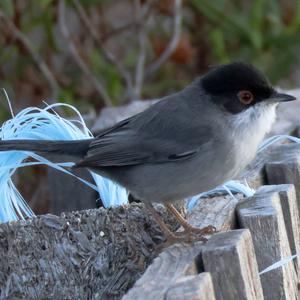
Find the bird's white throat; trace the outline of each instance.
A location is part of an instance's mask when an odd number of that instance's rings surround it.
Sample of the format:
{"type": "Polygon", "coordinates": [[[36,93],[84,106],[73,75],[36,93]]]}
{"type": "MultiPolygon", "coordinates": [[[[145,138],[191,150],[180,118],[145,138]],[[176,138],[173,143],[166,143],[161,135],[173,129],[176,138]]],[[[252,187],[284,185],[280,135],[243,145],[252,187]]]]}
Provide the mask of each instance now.
{"type": "Polygon", "coordinates": [[[276,118],[276,111],[277,103],[271,104],[267,104],[261,103],[263,104],[256,105],[248,109],[243,112],[233,116],[230,122],[233,128],[234,132],[239,132],[244,135],[251,135],[249,136],[258,135],[264,135],[270,131],[272,126],[276,118]]]}
{"type": "Polygon", "coordinates": [[[250,108],[245,111],[234,116],[230,121],[231,132],[233,133],[233,138],[239,150],[241,157],[245,162],[247,164],[254,158],[259,145],[260,145],[264,138],[267,133],[270,132],[272,125],[276,118],[276,108],[277,104],[269,104],[261,103],[250,108]]]}

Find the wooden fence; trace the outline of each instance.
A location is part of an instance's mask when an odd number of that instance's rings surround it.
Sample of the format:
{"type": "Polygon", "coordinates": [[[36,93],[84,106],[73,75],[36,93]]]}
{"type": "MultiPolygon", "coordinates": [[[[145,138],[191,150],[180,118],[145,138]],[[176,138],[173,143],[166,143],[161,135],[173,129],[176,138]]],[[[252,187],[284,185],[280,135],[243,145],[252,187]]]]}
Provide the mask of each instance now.
{"type": "MultiPolygon", "coordinates": [[[[199,227],[214,225],[219,232],[211,237],[207,243],[195,243],[191,245],[176,244],[157,254],[156,246],[163,242],[163,237],[158,227],[141,204],[137,204],[108,210],[100,209],[63,214],[59,217],[47,215],[25,221],[0,224],[0,299],[116,299],[131,300],[138,299],[164,300],[195,299],[298,299],[299,269],[300,262],[297,258],[274,270],[259,275],[260,271],[277,262],[296,253],[300,253],[299,219],[300,195],[300,145],[292,144],[284,144],[265,151],[257,159],[245,174],[250,184],[258,189],[253,197],[245,198],[238,194],[235,198],[228,195],[220,195],[202,199],[196,206],[188,217],[190,223],[199,227]]],[[[174,219],[168,221],[174,226],[174,219]]],[[[166,211],[161,211],[168,218],[166,211]]]]}
{"type": "Polygon", "coordinates": [[[157,257],[142,276],[122,299],[124,300],[145,299],[195,299],[298,299],[299,269],[299,258],[288,262],[281,267],[260,275],[258,273],[273,264],[296,253],[300,253],[299,217],[300,197],[300,146],[293,144],[285,144],[273,148],[260,156],[253,164],[253,168],[247,171],[250,179],[258,188],[253,197],[236,200],[229,196],[206,198],[198,206],[190,217],[190,222],[200,227],[213,224],[220,232],[212,236],[206,244],[199,243],[192,246],[176,245],[167,249],[157,257]]]}

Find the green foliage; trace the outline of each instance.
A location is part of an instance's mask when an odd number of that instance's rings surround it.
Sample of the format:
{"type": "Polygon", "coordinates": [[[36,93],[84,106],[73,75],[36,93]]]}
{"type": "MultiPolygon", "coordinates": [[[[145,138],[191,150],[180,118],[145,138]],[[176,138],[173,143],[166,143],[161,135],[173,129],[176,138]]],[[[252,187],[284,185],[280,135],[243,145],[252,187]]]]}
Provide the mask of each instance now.
{"type": "Polygon", "coordinates": [[[107,3],[108,3],[112,0],[80,0],[80,2],[83,7],[87,7],[92,6],[99,5],[107,3]]]}
{"type": "Polygon", "coordinates": [[[56,0],[40,0],[39,3],[36,3],[45,8],[46,8],[50,7],[55,1],[56,0]]]}
{"type": "Polygon", "coordinates": [[[74,93],[74,89],[73,87],[69,87],[67,88],[61,88],[59,92],[58,101],[61,102],[69,104],[73,104],[76,101],[74,93]]]}
{"type": "MultiPolygon", "coordinates": [[[[75,89],[73,86],[69,86],[71,87],[60,88],[58,97],[57,102],[65,103],[68,104],[76,106],[82,113],[83,113],[87,112],[83,109],[86,103],[80,99],[77,98],[75,94],[75,89]]],[[[70,117],[72,117],[73,113],[71,110],[65,107],[63,107],[62,110],[63,111],[65,116],[70,117]]]]}
{"type": "Polygon", "coordinates": [[[120,98],[124,92],[124,88],[120,76],[112,65],[106,61],[103,57],[99,52],[99,50],[94,48],[91,52],[90,55],[90,60],[91,70],[92,70],[94,74],[99,75],[105,79],[106,86],[108,94],[109,94],[112,99],[114,105],[117,105],[118,103],[116,99],[120,99],[120,98]]]}
{"type": "Polygon", "coordinates": [[[223,31],[217,28],[213,30],[212,31],[210,37],[211,41],[213,45],[213,53],[220,63],[227,63],[231,60],[230,59],[226,50],[226,45],[224,36],[223,31]]]}
{"type": "Polygon", "coordinates": [[[290,71],[297,60],[296,52],[299,51],[300,39],[300,1],[289,2],[286,9],[280,1],[275,1],[255,0],[241,3],[240,2],[225,0],[192,0],[191,3],[206,19],[206,31],[210,39],[214,57],[218,61],[223,63],[232,60],[241,60],[253,63],[258,66],[267,73],[272,82],[276,82],[283,77],[290,71]]]}
{"type": "Polygon", "coordinates": [[[13,13],[13,4],[11,0],[1,0],[0,3],[0,10],[2,10],[6,15],[11,16],[13,13]]]}
{"type": "MultiPolygon", "coordinates": [[[[2,105],[0,107],[0,120],[6,120],[11,118],[11,117],[10,113],[8,109],[4,109],[2,105]]],[[[3,101],[1,98],[0,101],[3,101]]]]}
{"type": "Polygon", "coordinates": [[[37,4],[28,14],[28,18],[23,18],[22,29],[26,32],[30,32],[38,28],[39,28],[43,31],[45,40],[44,46],[53,51],[57,53],[58,49],[55,42],[55,37],[53,32],[54,28],[55,13],[55,9],[52,4],[53,0],[44,0],[37,4]]]}

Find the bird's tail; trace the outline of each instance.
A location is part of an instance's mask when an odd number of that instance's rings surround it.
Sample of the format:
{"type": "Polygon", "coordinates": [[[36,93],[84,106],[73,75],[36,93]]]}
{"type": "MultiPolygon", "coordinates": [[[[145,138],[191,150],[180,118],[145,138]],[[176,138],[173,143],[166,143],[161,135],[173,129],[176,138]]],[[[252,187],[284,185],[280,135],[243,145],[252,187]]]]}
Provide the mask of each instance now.
{"type": "Polygon", "coordinates": [[[68,156],[83,157],[87,152],[92,139],[80,140],[65,141],[45,140],[32,140],[25,139],[21,140],[0,140],[0,151],[9,151],[16,150],[34,152],[42,155],[49,154],[65,155],[68,156]]]}

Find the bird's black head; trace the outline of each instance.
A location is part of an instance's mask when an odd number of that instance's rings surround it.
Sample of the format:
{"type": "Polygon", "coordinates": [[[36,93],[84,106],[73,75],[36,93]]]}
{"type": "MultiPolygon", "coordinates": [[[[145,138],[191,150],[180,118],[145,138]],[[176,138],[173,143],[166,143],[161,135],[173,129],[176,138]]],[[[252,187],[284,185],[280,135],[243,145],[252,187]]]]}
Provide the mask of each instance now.
{"type": "Polygon", "coordinates": [[[201,80],[202,86],[207,93],[212,96],[212,100],[217,104],[221,106],[230,113],[235,114],[239,113],[258,103],[263,102],[270,103],[295,100],[293,96],[277,93],[269,83],[262,73],[250,65],[236,62],[218,67],[208,72],[201,80]]]}

